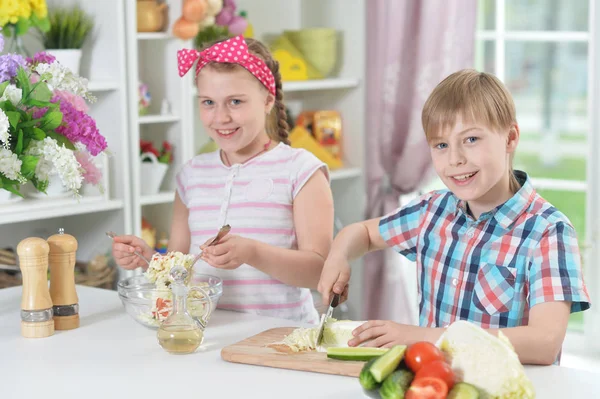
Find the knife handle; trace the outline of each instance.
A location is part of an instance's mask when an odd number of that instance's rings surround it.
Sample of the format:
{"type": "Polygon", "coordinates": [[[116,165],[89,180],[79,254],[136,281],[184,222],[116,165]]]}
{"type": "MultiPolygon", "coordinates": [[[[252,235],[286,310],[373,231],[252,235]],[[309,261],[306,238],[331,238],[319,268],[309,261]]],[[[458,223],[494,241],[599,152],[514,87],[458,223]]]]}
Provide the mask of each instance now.
{"type": "Polygon", "coordinates": [[[333,299],[331,303],[331,307],[336,308],[338,306],[340,299],[340,295],[335,293],[333,299]]]}

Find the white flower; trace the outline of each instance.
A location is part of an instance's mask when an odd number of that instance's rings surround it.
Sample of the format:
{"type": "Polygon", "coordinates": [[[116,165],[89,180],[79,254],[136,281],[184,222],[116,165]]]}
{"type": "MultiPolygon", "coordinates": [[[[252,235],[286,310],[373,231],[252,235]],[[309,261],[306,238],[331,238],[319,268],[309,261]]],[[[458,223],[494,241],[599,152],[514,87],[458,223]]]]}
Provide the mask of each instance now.
{"type": "Polygon", "coordinates": [[[7,177],[8,179],[21,181],[20,182],[25,184],[26,180],[20,173],[22,161],[18,159],[17,155],[13,153],[9,150],[4,148],[0,148],[0,173],[7,177]]]}
{"type": "Polygon", "coordinates": [[[77,161],[75,157],[74,152],[63,146],[50,137],[47,137],[43,140],[37,142],[28,149],[27,154],[37,156],[40,158],[35,171],[36,178],[40,181],[47,181],[50,175],[56,173],[60,178],[64,186],[71,190],[76,194],[81,187],[83,179],[81,166],[77,161]]]}
{"type": "Polygon", "coordinates": [[[58,62],[55,62],[51,64],[41,63],[36,66],[34,70],[40,75],[42,80],[46,82],[51,91],[60,90],[71,92],[71,93],[85,98],[92,103],[97,99],[88,92],[88,80],[78,76],[58,62]]]}
{"type": "Polygon", "coordinates": [[[7,149],[9,148],[9,128],[10,126],[9,121],[7,116],[1,108],[0,111],[0,145],[7,149]]]}
{"type": "Polygon", "coordinates": [[[8,100],[9,101],[15,106],[17,106],[20,102],[22,98],[22,89],[18,88],[13,84],[9,84],[5,89],[4,93],[3,94],[1,98],[0,96],[0,101],[4,101],[8,100]]]}

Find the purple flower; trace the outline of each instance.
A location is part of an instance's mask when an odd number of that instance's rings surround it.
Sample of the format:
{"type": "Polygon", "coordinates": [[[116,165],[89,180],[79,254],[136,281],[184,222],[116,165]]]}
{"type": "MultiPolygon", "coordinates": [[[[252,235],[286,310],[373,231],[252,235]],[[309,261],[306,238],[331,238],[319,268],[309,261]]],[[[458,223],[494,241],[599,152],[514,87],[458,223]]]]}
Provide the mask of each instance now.
{"type": "Polygon", "coordinates": [[[39,52],[35,54],[33,58],[29,57],[27,57],[27,63],[30,65],[36,65],[40,63],[45,63],[50,64],[54,62],[56,58],[52,55],[45,52],[39,52]]]}
{"type": "Polygon", "coordinates": [[[26,65],[26,61],[21,55],[15,54],[6,54],[1,56],[0,57],[0,82],[2,82],[10,80],[17,75],[18,67],[26,65]]]}
{"type": "Polygon", "coordinates": [[[60,102],[60,110],[63,114],[62,123],[56,130],[56,132],[66,137],[73,143],[80,142],[85,145],[92,156],[96,156],[106,148],[107,144],[105,138],[100,134],[95,122],[90,116],[83,112],[76,109],[75,106],[68,101],[61,101],[60,96],[54,96],[51,102],[60,102]]]}

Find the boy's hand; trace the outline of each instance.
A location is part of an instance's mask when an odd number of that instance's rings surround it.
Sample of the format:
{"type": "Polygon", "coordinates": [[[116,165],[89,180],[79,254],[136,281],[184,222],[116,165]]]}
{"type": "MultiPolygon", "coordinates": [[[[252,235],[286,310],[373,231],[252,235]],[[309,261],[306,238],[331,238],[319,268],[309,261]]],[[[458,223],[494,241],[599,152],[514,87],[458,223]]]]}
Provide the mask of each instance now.
{"type": "Polygon", "coordinates": [[[256,241],[241,237],[237,235],[228,234],[220,240],[218,244],[211,246],[206,246],[212,241],[214,237],[209,239],[200,247],[203,251],[201,257],[206,262],[210,265],[216,268],[230,270],[238,268],[243,264],[248,264],[253,256],[256,249],[256,241]]]}
{"type": "Polygon", "coordinates": [[[143,255],[146,259],[150,260],[153,254],[153,250],[141,238],[131,235],[123,235],[119,236],[115,236],[113,240],[112,249],[112,253],[116,263],[125,270],[132,270],[141,267],[145,269],[149,266],[147,263],[134,254],[134,250],[136,250],[143,255]]]}
{"type": "Polygon", "coordinates": [[[317,288],[323,298],[323,302],[325,305],[329,305],[331,298],[331,292],[340,294],[340,303],[344,302],[348,296],[348,288],[351,272],[350,266],[348,260],[343,256],[338,256],[334,253],[330,253],[324,264],[319,283],[317,288]]]}
{"type": "Polygon", "coordinates": [[[375,320],[367,322],[356,328],[353,332],[354,338],[348,342],[348,346],[358,346],[364,342],[366,342],[365,347],[390,347],[401,344],[405,344],[409,331],[406,331],[408,326],[389,321],[375,320]]]}

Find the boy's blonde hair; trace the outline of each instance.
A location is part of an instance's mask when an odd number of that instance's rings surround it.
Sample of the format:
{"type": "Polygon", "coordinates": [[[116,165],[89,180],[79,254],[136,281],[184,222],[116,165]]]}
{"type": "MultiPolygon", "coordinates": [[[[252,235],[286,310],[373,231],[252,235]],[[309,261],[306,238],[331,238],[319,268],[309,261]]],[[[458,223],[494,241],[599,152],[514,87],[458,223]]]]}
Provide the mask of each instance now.
{"type": "MultiPolygon", "coordinates": [[[[470,69],[464,69],[450,75],[437,85],[425,103],[422,113],[422,124],[428,141],[445,130],[453,128],[459,115],[464,123],[479,123],[498,131],[506,130],[516,123],[516,112],[514,102],[510,93],[503,83],[498,78],[491,74],[470,69]]],[[[510,160],[511,164],[509,170],[510,188],[513,193],[520,189],[520,185],[514,176],[512,165],[513,153],[510,160]]]]}

